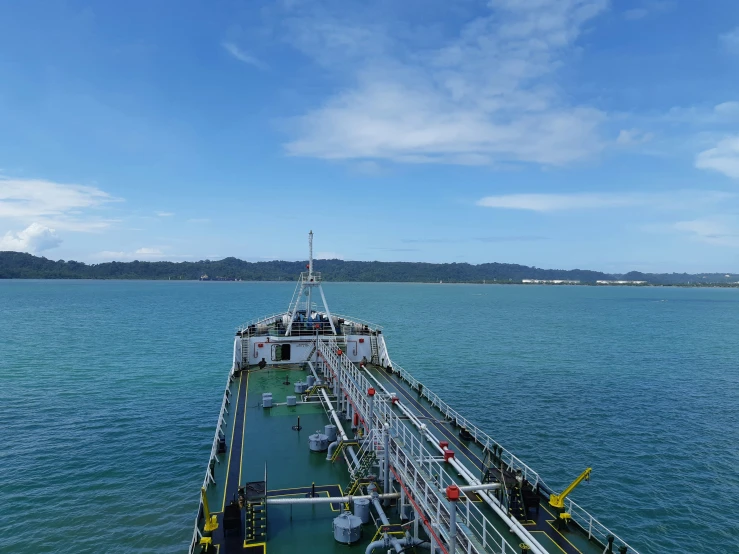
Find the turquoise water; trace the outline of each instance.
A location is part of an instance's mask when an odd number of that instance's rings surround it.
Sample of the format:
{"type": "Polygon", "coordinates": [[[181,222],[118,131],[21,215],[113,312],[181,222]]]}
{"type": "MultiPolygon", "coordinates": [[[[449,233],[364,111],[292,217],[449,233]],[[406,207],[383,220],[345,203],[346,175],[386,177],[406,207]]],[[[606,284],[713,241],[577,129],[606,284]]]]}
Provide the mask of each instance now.
{"type": "MultiPolygon", "coordinates": [[[[391,356],[537,470],[555,489],[565,486],[587,466],[593,466],[592,481],[575,491],[572,497],[642,552],[735,552],[739,547],[739,289],[620,288],[330,283],[324,287],[333,310],[383,324],[391,356]]],[[[231,363],[233,330],[251,317],[285,310],[294,288],[288,283],[0,281],[0,550],[16,552],[182,552],[187,547],[228,368],[231,363]]]]}

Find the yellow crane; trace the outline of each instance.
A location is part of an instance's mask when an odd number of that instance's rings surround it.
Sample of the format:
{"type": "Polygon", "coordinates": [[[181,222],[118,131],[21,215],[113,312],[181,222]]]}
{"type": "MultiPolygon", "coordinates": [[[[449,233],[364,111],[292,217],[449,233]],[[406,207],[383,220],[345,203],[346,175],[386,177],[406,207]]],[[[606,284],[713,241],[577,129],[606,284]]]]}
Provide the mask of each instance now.
{"type": "Polygon", "coordinates": [[[579,475],[561,494],[551,494],[549,502],[550,505],[559,511],[559,520],[565,522],[571,518],[570,514],[564,511],[564,499],[584,480],[589,480],[592,468],[588,468],[579,475]]]}

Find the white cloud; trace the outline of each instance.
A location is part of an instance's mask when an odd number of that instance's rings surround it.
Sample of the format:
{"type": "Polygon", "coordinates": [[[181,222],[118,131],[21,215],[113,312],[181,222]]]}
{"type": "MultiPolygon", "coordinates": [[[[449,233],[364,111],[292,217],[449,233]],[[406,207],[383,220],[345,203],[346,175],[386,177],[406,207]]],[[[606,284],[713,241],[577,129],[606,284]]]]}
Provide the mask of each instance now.
{"type": "Polygon", "coordinates": [[[186,221],[189,223],[209,223],[211,219],[207,218],[191,218],[186,221]]]}
{"type": "Polygon", "coordinates": [[[106,250],[92,255],[91,259],[97,262],[108,261],[130,261],[134,260],[147,261],[154,261],[178,259],[185,259],[192,258],[191,254],[183,255],[166,253],[164,249],[155,247],[142,247],[132,251],[114,251],[106,250]]]}
{"type": "Polygon", "coordinates": [[[735,135],[723,139],[713,148],[700,152],[697,156],[695,162],[696,167],[702,169],[708,169],[720,172],[729,177],[739,179],[739,135],[735,135]]]}
{"type": "Polygon", "coordinates": [[[476,205],[486,207],[527,210],[543,212],[611,207],[623,207],[633,205],[639,201],[639,196],[624,194],[518,194],[490,196],[478,200],[476,205]]]}
{"type": "Polygon", "coordinates": [[[231,55],[240,61],[258,68],[261,69],[266,69],[266,64],[250,54],[241,49],[231,42],[225,42],[221,44],[231,55]]]}
{"type": "Polygon", "coordinates": [[[616,141],[619,144],[624,146],[641,144],[648,142],[654,138],[654,134],[650,132],[645,132],[638,129],[622,129],[619,134],[616,141]]]}
{"type": "MultiPolygon", "coordinates": [[[[400,42],[380,25],[359,26],[350,21],[296,18],[293,41],[303,52],[345,77],[351,84],[331,97],[321,106],[293,121],[294,139],[286,144],[288,154],[329,159],[387,159],[410,163],[445,163],[477,165],[506,161],[559,165],[576,161],[598,152],[603,146],[596,129],[606,116],[592,107],[567,105],[555,84],[554,71],[565,62],[584,24],[606,8],[606,0],[498,0],[491,2],[491,12],[463,26],[456,37],[430,48],[415,47],[412,40],[400,42]]],[[[405,27],[393,36],[405,36],[412,31],[405,27]]]]}
{"type": "Polygon", "coordinates": [[[725,246],[739,247],[739,229],[734,219],[720,216],[711,217],[677,222],[672,225],[673,229],[683,233],[687,233],[692,239],[704,243],[725,246]]]}
{"type": "Polygon", "coordinates": [[[171,217],[175,215],[175,214],[171,212],[158,211],[156,212],[155,212],[158,217],[171,217]]]}
{"type": "Polygon", "coordinates": [[[25,229],[15,233],[8,231],[0,240],[0,251],[6,250],[33,253],[41,252],[59,246],[63,240],[57,234],[55,230],[36,223],[33,223],[25,229]]]}
{"type": "Polygon", "coordinates": [[[708,126],[734,126],[739,119],[739,102],[735,101],[727,101],[713,106],[699,105],[684,107],[678,106],[670,108],[666,113],[651,121],[654,123],[680,124],[704,128],[708,126]]]}
{"type": "Polygon", "coordinates": [[[540,212],[550,212],[570,210],[579,210],[643,206],[652,208],[676,210],[693,208],[699,205],[716,204],[728,198],[735,197],[731,194],[713,191],[697,191],[686,190],[667,193],[584,193],[562,194],[515,194],[484,197],[476,202],[478,206],[494,208],[526,210],[540,212]]]}
{"type": "Polygon", "coordinates": [[[724,117],[735,117],[739,116],[739,102],[735,101],[729,101],[716,105],[714,108],[714,112],[718,115],[724,117]]]}
{"type": "Polygon", "coordinates": [[[651,16],[671,10],[674,6],[673,2],[666,0],[644,0],[643,6],[625,10],[622,14],[624,19],[633,21],[642,19],[648,16],[651,16]]]}
{"type": "Polygon", "coordinates": [[[719,41],[725,50],[733,54],[739,54],[739,26],[734,28],[734,29],[719,36],[719,41]]]}
{"type": "Polygon", "coordinates": [[[77,231],[90,231],[102,229],[110,225],[111,220],[101,218],[93,212],[111,202],[120,201],[96,187],[73,184],[65,184],[39,179],[23,179],[0,176],[0,218],[16,219],[29,224],[35,222],[58,229],[77,231]]]}

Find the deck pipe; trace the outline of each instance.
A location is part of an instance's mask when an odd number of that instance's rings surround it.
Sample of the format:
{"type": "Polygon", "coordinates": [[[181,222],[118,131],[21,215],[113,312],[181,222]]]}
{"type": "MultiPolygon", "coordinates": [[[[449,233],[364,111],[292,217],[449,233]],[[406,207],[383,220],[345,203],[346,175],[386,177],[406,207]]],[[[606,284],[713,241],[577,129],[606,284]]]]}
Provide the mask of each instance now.
{"type": "MultiPolygon", "coordinates": [[[[384,439],[384,451],[385,455],[384,464],[384,492],[386,495],[390,493],[390,479],[389,472],[390,474],[389,459],[389,424],[386,423],[384,427],[384,431],[383,435],[384,439]]],[[[385,506],[389,506],[390,502],[388,498],[384,501],[385,506]]]]}
{"type": "MultiPolygon", "coordinates": [[[[343,441],[348,441],[348,438],[345,432],[338,416],[331,404],[325,389],[321,389],[320,391],[330,411],[330,414],[336,424],[340,436],[343,441]]],[[[330,443],[327,455],[327,460],[331,460],[333,454],[335,449],[338,446],[339,440],[330,443]]],[[[353,447],[346,447],[357,467],[360,464],[353,447]]]]}
{"type": "MultiPolygon", "coordinates": [[[[417,546],[424,542],[420,539],[417,539],[409,537],[405,537],[402,539],[393,539],[402,547],[406,546],[408,547],[417,546]]],[[[391,542],[386,539],[376,541],[372,542],[366,547],[365,554],[371,554],[374,548],[382,547],[382,548],[386,547],[388,542],[391,542]]]]}
{"type": "MultiPolygon", "coordinates": [[[[380,503],[379,496],[377,493],[373,493],[371,501],[374,506],[383,525],[388,525],[389,527],[390,523],[380,503]]],[[[394,537],[390,536],[389,541],[393,546],[398,553],[402,552],[403,548],[399,540],[394,537]]],[[[382,494],[386,501],[389,501],[386,494],[382,494]]],[[[384,544],[384,540],[380,542],[384,544]]],[[[371,553],[371,550],[366,551],[371,553]]]]}
{"type": "Polygon", "coordinates": [[[375,392],[373,388],[368,391],[369,401],[369,416],[367,424],[368,426],[368,430],[367,435],[370,436],[373,428],[374,406],[374,402],[375,392]]]}
{"type": "Polygon", "coordinates": [[[450,514],[449,545],[448,554],[455,554],[456,546],[457,527],[456,518],[456,513],[457,509],[455,501],[451,501],[450,514]]]}
{"type": "MultiPolygon", "coordinates": [[[[503,521],[508,523],[510,529],[522,540],[528,544],[533,554],[547,554],[532,535],[519,522],[514,519],[509,517],[500,507],[499,502],[483,491],[480,496],[503,521]]],[[[429,442],[433,443],[436,449],[443,455],[445,451],[439,445],[438,439],[428,430],[427,426],[423,424],[406,408],[400,403],[396,404],[404,414],[408,417],[427,439],[429,442]]],[[[452,465],[470,485],[480,485],[481,483],[466,467],[454,458],[450,458],[449,461],[452,465]]],[[[367,374],[385,393],[389,395],[387,389],[373,376],[364,368],[367,374]]]]}
{"type": "MultiPolygon", "coordinates": [[[[323,397],[325,404],[328,408],[331,416],[336,424],[338,433],[343,441],[349,441],[348,437],[345,432],[338,416],[336,408],[334,409],[328,396],[325,389],[320,389],[320,392],[323,397]]],[[[326,461],[330,461],[336,448],[340,442],[338,440],[329,444],[326,461]]],[[[347,448],[355,464],[360,464],[352,446],[347,448]]],[[[318,376],[312,362],[308,361],[308,365],[314,376],[318,379],[318,376]]],[[[340,390],[337,390],[337,406],[339,402],[339,394],[340,390]]],[[[335,381],[333,386],[337,387],[337,381],[335,381]]]]}
{"type": "MultiPolygon", "coordinates": [[[[358,495],[350,496],[334,497],[326,497],[322,496],[312,497],[286,498],[267,498],[267,504],[280,505],[305,504],[345,503],[351,503],[358,499],[367,499],[372,500],[373,496],[371,495],[358,495]]],[[[387,496],[390,498],[399,498],[400,493],[392,493],[389,495],[381,494],[377,496],[383,499],[387,496]]]]}

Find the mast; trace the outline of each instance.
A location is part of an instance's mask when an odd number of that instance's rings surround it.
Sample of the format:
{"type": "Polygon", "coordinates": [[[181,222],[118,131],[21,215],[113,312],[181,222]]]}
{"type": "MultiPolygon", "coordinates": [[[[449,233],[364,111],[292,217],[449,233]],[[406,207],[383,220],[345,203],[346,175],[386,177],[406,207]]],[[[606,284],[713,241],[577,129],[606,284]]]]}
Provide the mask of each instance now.
{"type": "MultiPolygon", "coordinates": [[[[304,317],[307,321],[311,316],[312,310],[312,301],[313,289],[317,288],[323,304],[324,310],[333,334],[337,334],[326,299],[321,286],[321,273],[313,273],[313,233],[311,229],[309,233],[309,258],[307,268],[308,272],[301,272],[297,294],[293,299],[288,311],[289,321],[286,329],[285,336],[290,336],[297,317],[300,312],[304,310],[304,317]],[[301,300],[304,296],[306,301],[301,300]]],[[[315,326],[320,327],[317,321],[315,326]]]]}
{"type": "Polygon", "coordinates": [[[313,234],[312,229],[309,233],[309,278],[312,278],[313,270],[313,234]]]}
{"type": "MultiPolygon", "coordinates": [[[[309,233],[309,253],[308,276],[308,281],[309,283],[313,282],[313,234],[312,229],[309,233]]],[[[311,313],[312,301],[312,286],[307,289],[306,316],[309,317],[311,313]]]]}

